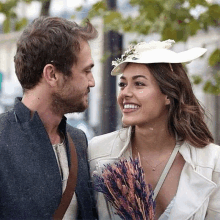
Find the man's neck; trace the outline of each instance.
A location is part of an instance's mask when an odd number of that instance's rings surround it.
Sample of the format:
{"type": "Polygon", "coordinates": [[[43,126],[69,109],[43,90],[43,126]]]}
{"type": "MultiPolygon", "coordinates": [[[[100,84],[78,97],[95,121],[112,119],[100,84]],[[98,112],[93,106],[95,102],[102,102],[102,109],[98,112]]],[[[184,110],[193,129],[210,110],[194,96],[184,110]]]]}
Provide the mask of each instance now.
{"type": "Polygon", "coordinates": [[[54,114],[51,110],[51,104],[50,99],[46,96],[48,95],[41,96],[43,95],[36,93],[38,92],[27,92],[29,93],[25,93],[22,99],[23,104],[31,111],[31,116],[33,116],[34,112],[38,111],[37,112],[41,120],[42,121],[47,132],[51,142],[53,144],[59,143],[61,140],[60,133],[58,127],[60,123],[63,116],[54,114]]]}

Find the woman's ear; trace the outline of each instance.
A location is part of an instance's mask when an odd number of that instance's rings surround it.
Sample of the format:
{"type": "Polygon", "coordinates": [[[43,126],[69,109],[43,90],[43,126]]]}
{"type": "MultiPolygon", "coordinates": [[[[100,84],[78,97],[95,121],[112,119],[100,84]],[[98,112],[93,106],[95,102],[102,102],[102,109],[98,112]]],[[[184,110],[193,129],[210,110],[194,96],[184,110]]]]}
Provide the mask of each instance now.
{"type": "Polygon", "coordinates": [[[53,87],[57,85],[58,78],[58,74],[55,68],[52,64],[49,64],[45,65],[45,66],[43,70],[43,74],[42,76],[47,83],[51,86],[53,87]]]}
{"type": "Polygon", "coordinates": [[[165,99],[165,103],[166,105],[170,105],[170,100],[168,96],[166,96],[165,99]]]}

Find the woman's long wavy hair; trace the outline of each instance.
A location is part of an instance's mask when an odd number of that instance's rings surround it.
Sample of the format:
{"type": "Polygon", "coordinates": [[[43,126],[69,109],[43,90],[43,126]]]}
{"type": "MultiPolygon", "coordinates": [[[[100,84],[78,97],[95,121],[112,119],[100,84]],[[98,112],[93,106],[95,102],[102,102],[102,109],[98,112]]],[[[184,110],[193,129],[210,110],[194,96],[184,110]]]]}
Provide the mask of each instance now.
{"type": "Polygon", "coordinates": [[[182,64],[177,63],[173,64],[161,63],[156,64],[146,64],[152,74],[155,78],[159,86],[162,93],[168,96],[170,103],[168,117],[168,129],[171,134],[177,134],[183,141],[187,141],[191,144],[196,147],[203,147],[210,143],[214,142],[213,137],[206,124],[204,120],[205,114],[204,110],[195,96],[193,92],[191,84],[182,64]]]}

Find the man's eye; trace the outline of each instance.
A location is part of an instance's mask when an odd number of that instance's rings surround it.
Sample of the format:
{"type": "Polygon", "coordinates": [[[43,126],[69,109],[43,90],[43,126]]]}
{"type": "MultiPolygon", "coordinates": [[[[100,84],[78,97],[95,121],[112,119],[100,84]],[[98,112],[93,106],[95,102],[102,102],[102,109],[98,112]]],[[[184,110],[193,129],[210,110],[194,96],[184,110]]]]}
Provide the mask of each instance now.
{"type": "Polygon", "coordinates": [[[125,83],[121,82],[117,84],[119,85],[118,86],[122,88],[123,87],[125,87],[125,83]]]}
{"type": "Polygon", "coordinates": [[[88,73],[91,73],[91,69],[87,70],[84,72],[88,73]]]}

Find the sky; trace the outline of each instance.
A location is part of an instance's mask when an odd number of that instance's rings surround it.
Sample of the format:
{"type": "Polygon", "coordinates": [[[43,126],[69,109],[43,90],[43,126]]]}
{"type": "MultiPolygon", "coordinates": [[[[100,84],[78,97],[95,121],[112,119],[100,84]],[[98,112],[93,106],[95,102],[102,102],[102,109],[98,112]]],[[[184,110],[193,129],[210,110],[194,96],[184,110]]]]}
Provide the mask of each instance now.
{"type": "MultiPolygon", "coordinates": [[[[82,5],[86,5],[86,4],[90,5],[97,2],[98,0],[56,0],[52,0],[50,8],[50,13],[53,17],[54,16],[62,12],[63,11],[71,12],[72,11],[77,7],[81,6],[82,5]]],[[[19,16],[20,17],[26,17],[31,20],[39,16],[41,7],[41,5],[39,2],[35,1],[34,1],[30,4],[26,4],[26,6],[22,5],[22,3],[19,3],[17,9],[17,13],[19,16]]],[[[0,23],[2,23],[4,19],[4,16],[0,14],[0,23]]]]}
{"type": "Polygon", "coordinates": [[[80,0],[76,1],[72,0],[52,0],[52,2],[50,10],[51,15],[54,15],[59,13],[64,10],[68,11],[69,12],[73,11],[73,9],[82,5],[83,3],[83,5],[88,4],[92,4],[98,1],[98,0],[94,1],[96,0],[80,0]]]}

